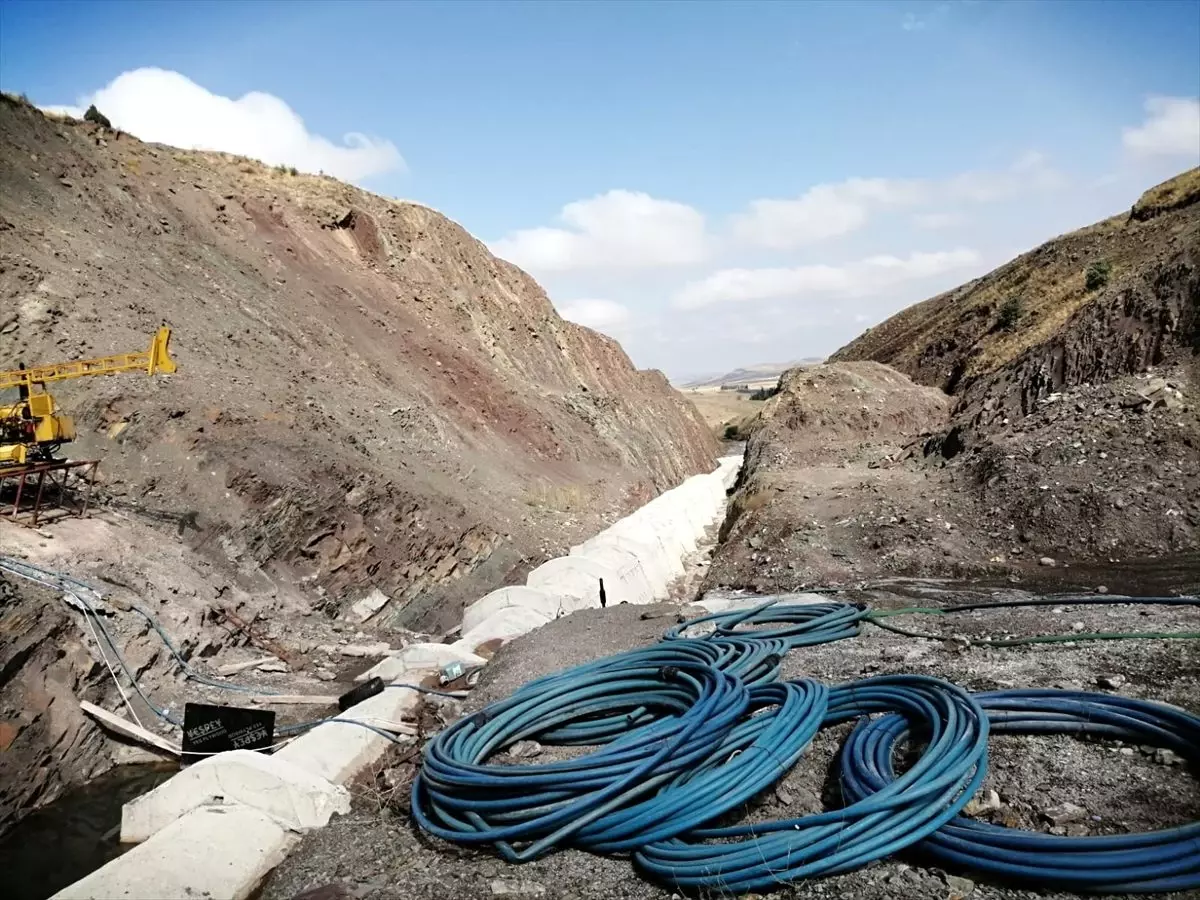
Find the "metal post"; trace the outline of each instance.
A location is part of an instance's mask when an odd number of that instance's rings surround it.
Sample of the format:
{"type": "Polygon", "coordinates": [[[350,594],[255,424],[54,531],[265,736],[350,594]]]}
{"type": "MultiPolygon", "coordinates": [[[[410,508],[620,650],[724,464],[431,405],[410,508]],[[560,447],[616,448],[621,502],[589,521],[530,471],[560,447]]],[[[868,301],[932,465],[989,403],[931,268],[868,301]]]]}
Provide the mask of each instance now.
{"type": "Polygon", "coordinates": [[[82,517],[86,516],[88,510],[96,476],[96,471],[100,461],[96,460],[91,463],[90,472],[90,476],[83,506],[80,515],[82,517]]]}
{"type": "Polygon", "coordinates": [[[38,489],[32,513],[32,527],[36,528],[38,523],[38,516],[40,509],[46,471],[43,469],[38,470],[39,478],[38,489]]]}
{"type": "Polygon", "coordinates": [[[26,482],[27,472],[23,471],[19,477],[17,491],[12,516],[15,521],[17,519],[24,487],[26,482]]]}

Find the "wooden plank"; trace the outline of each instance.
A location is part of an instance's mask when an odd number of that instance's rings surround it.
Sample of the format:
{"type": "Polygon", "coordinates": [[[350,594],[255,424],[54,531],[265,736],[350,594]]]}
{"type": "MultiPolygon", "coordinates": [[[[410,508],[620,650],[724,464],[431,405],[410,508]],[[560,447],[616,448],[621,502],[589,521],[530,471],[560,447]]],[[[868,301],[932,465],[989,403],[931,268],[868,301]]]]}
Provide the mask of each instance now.
{"type": "Polygon", "coordinates": [[[269,663],[279,661],[277,657],[272,655],[251,660],[227,664],[218,667],[217,671],[220,676],[228,676],[269,663]]]}
{"type": "Polygon", "coordinates": [[[256,695],[250,697],[250,704],[261,706],[284,705],[297,705],[328,706],[337,705],[338,696],[314,695],[256,695]]]}
{"type": "Polygon", "coordinates": [[[81,709],[104,726],[125,737],[153,747],[175,757],[181,756],[181,749],[164,738],[137,725],[120,716],[82,699],[80,705],[81,709]]]}

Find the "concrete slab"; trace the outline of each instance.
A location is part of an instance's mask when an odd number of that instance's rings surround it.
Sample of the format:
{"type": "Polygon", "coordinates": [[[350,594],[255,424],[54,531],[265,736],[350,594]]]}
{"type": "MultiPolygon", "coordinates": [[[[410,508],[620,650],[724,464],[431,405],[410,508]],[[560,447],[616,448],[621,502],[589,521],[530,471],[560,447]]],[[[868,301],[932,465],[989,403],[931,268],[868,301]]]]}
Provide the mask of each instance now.
{"type": "MultiPolygon", "coordinates": [[[[637,556],[627,550],[601,541],[584,550],[570,554],[569,558],[576,558],[593,560],[612,569],[618,573],[620,598],[614,602],[624,602],[641,604],[653,602],[655,592],[637,556]]],[[[606,579],[605,583],[606,595],[609,602],[613,602],[614,595],[610,584],[606,579]]]]}
{"type": "MultiPolygon", "coordinates": [[[[664,550],[656,538],[651,537],[649,541],[639,540],[610,528],[570,550],[570,555],[589,555],[589,551],[599,548],[614,547],[632,555],[637,559],[646,577],[653,599],[664,599],[668,593],[667,589],[675,573],[664,558],[664,550]]],[[[603,555],[596,557],[603,560],[603,555]]]]}
{"type": "Polygon", "coordinates": [[[567,556],[550,560],[531,571],[527,578],[527,585],[546,592],[561,600],[563,608],[568,611],[599,606],[599,581],[604,578],[607,596],[614,605],[624,599],[628,600],[629,589],[624,586],[619,572],[599,562],[578,557],[567,556]]]}
{"type": "Polygon", "coordinates": [[[386,682],[392,682],[412,672],[428,673],[435,672],[452,663],[459,662],[466,668],[481,666],[487,661],[483,658],[454,645],[437,643],[414,643],[390,655],[373,667],[355,677],[355,682],[363,682],[379,676],[386,682]]]}
{"type": "MultiPolygon", "coordinates": [[[[275,756],[335,784],[343,784],[361,769],[377,760],[394,741],[356,723],[396,722],[413,713],[420,697],[417,691],[402,687],[391,686],[383,691],[307,732],[277,752],[275,756]]],[[[409,673],[409,680],[414,684],[419,681],[418,673],[409,673]]],[[[431,674],[436,669],[427,669],[424,674],[431,674]]]]}
{"type": "Polygon", "coordinates": [[[634,514],[619,521],[591,540],[599,540],[606,536],[631,539],[650,548],[667,577],[668,581],[683,574],[684,568],[682,561],[683,549],[682,543],[677,547],[669,546],[660,534],[662,527],[653,516],[639,516],[634,514]]]}
{"type": "Polygon", "coordinates": [[[148,840],[54,895],[51,900],[195,900],[200,897],[215,900],[243,900],[250,897],[270,871],[282,862],[301,835],[285,828],[275,819],[256,808],[236,805],[199,807],[170,823],[148,840]]]}
{"type": "Polygon", "coordinates": [[[151,791],[125,804],[122,810],[121,843],[141,843],[180,817],[201,806],[240,804],[258,809],[290,829],[299,831],[324,826],[334,814],[347,814],[350,809],[350,796],[345,788],[328,782],[282,759],[248,750],[235,750],[205,759],[189,766],[151,791]]]}
{"type": "Polygon", "coordinates": [[[540,611],[518,606],[502,608],[465,634],[452,646],[463,651],[472,652],[487,642],[498,640],[501,645],[540,627],[550,621],[540,611]]]}
{"type": "Polygon", "coordinates": [[[561,601],[547,592],[525,586],[509,586],[493,591],[466,607],[462,621],[462,633],[467,633],[499,611],[509,607],[522,607],[533,610],[543,615],[545,622],[556,617],[561,608],[561,601]]]}

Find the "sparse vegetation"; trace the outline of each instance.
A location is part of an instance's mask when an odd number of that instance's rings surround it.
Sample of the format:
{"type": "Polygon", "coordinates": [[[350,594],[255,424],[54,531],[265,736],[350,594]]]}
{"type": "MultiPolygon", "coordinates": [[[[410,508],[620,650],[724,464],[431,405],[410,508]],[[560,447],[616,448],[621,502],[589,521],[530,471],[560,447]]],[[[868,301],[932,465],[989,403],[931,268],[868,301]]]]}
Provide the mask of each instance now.
{"type": "Polygon", "coordinates": [[[737,424],[732,423],[726,425],[723,432],[723,436],[725,440],[738,440],[740,436],[739,428],[737,424]]]}
{"type": "Polygon", "coordinates": [[[1019,296],[1012,296],[1001,305],[996,326],[1002,330],[1009,331],[1014,329],[1024,313],[1023,302],[1019,296]]]}
{"type": "Polygon", "coordinates": [[[749,400],[764,401],[778,394],[780,389],[779,384],[771,387],[762,387],[750,394],[749,400]]]}
{"type": "Polygon", "coordinates": [[[107,129],[111,130],[112,126],[110,120],[93,104],[88,107],[84,114],[84,120],[100,126],[107,129]]]}
{"type": "Polygon", "coordinates": [[[1087,269],[1085,275],[1085,287],[1089,292],[1097,290],[1105,286],[1109,281],[1111,274],[1111,264],[1106,260],[1101,259],[1094,262],[1087,269]]]}

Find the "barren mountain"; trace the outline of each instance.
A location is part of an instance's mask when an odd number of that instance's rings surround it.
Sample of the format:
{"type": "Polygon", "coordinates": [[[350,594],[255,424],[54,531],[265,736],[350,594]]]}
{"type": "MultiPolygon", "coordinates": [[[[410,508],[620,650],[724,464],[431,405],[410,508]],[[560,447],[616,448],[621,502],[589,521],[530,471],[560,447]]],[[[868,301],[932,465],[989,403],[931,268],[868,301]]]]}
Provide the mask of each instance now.
{"type": "MultiPolygon", "coordinates": [[[[638,371],[615,341],[559,317],[542,289],[525,272],[493,256],[465,230],[430,208],[385,199],[328,178],[300,175],[241,158],[152,145],[92,124],[48,117],[23,101],[0,100],[0,369],[141,350],[159,325],[170,325],[177,374],[85,378],[51,384],[52,392],[79,428],[80,440],[63,448],[73,459],[102,458],[95,513],[87,520],[61,520],[41,533],[0,522],[0,555],[14,555],[88,580],[116,598],[157,612],[183,655],[211,669],[232,648],[275,648],[288,659],[285,675],[254,675],[303,691],[337,678],[347,608],[367,595],[391,600],[358,639],[405,640],[401,627],[436,633],[458,623],[462,604],[509,582],[662,491],[715,464],[717,442],[696,412],[658,371],[638,371]]],[[[25,812],[108,764],[106,745],[72,700],[79,695],[114,706],[119,702],[87,636],[51,593],[12,581],[0,589],[0,629],[7,652],[0,660],[0,833],[25,812]]],[[[112,609],[109,627],[144,687],[174,710],[198,689],[171,677],[174,662],[146,623],[112,609]]]]}
{"type": "Polygon", "coordinates": [[[229,559],[244,559],[327,591],[337,604],[376,587],[401,599],[396,611],[406,623],[449,625],[454,603],[502,582],[513,570],[713,463],[715,443],[693,410],[657,372],[637,371],[614,340],[560,319],[540,287],[520,269],[494,257],[462,228],[425,206],[386,200],[328,178],[295,175],[240,158],[149,145],[87,124],[53,121],[26,104],[0,103],[0,364],[48,362],[142,348],[159,323],[170,324],[179,373],[156,381],[136,376],[63,382],[53,389],[87,437],[71,454],[102,455],[103,496],[157,514],[193,516],[189,540],[229,559]]]}

